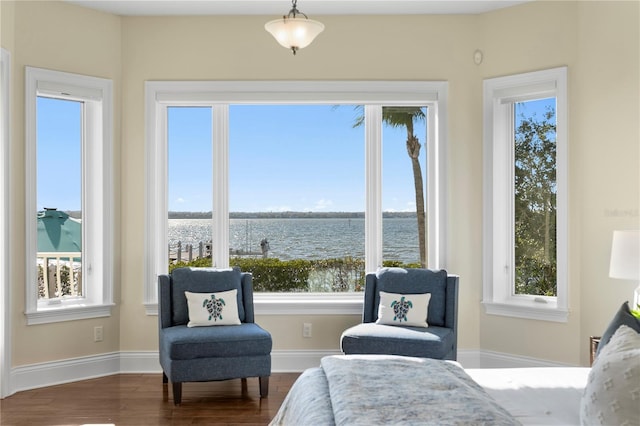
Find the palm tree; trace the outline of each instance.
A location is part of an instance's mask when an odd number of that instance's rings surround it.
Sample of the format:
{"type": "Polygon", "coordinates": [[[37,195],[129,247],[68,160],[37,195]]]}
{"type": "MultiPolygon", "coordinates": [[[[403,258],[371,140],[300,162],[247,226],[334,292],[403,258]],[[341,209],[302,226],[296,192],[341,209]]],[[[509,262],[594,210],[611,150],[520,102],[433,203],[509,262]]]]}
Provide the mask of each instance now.
{"type": "MultiPolygon", "coordinates": [[[[420,262],[423,268],[427,266],[426,228],[426,219],[423,178],[422,171],[420,164],[420,153],[421,145],[419,139],[414,133],[414,125],[425,121],[426,114],[424,109],[420,107],[383,107],[382,119],[385,124],[395,128],[404,127],[407,135],[406,144],[407,153],[411,161],[414,181],[415,196],[419,246],[420,258],[420,262]]],[[[363,106],[355,106],[360,114],[354,121],[353,127],[361,126],[364,122],[363,106]]]]}

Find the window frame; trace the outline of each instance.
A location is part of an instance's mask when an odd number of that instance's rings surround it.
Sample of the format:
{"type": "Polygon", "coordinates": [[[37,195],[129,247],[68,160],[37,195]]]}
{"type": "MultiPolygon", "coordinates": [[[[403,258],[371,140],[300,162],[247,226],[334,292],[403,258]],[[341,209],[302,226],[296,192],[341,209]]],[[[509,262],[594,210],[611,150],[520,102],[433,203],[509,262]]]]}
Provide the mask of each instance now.
{"type": "Polygon", "coordinates": [[[113,126],[113,85],[111,80],[107,79],[38,68],[26,67],[25,76],[25,175],[26,195],[25,199],[26,217],[26,306],[25,313],[28,325],[110,316],[113,303],[113,188],[112,174],[113,166],[112,142],[113,126]],[[83,252],[82,259],[84,290],[82,297],[57,299],[46,301],[38,300],[37,267],[36,263],[37,249],[37,166],[36,162],[37,146],[36,121],[37,99],[41,96],[84,102],[83,114],[82,171],[83,252]]]}
{"type": "MultiPolygon", "coordinates": [[[[143,293],[143,304],[148,315],[157,315],[157,276],[166,272],[168,267],[167,236],[167,107],[172,106],[212,106],[213,133],[213,233],[222,236],[213,241],[214,266],[228,267],[228,233],[229,221],[228,198],[228,124],[230,104],[344,104],[365,105],[365,114],[369,111],[365,124],[365,138],[374,142],[365,144],[365,212],[365,263],[368,271],[375,271],[382,263],[381,148],[382,107],[391,105],[414,106],[428,106],[429,118],[427,152],[427,169],[432,171],[427,179],[429,254],[428,265],[433,268],[445,267],[445,162],[448,82],[405,81],[401,82],[304,81],[146,81],[145,86],[145,137],[146,143],[145,210],[147,219],[145,230],[145,263],[143,293]]],[[[363,296],[359,293],[255,293],[254,300],[256,313],[269,315],[310,313],[319,314],[361,314],[363,296]]]]}
{"type": "Polygon", "coordinates": [[[567,66],[552,69],[487,79],[483,83],[483,121],[484,125],[483,140],[484,185],[483,192],[483,304],[487,314],[566,323],[568,319],[568,127],[567,100],[567,66]],[[557,236],[557,297],[514,294],[514,205],[514,103],[546,97],[556,97],[556,174],[557,196],[556,212],[557,236]]]}
{"type": "Polygon", "coordinates": [[[11,219],[10,198],[10,87],[11,54],[6,50],[0,47],[0,207],[3,211],[0,215],[0,320],[2,324],[0,328],[0,399],[10,395],[11,360],[11,317],[10,302],[11,298],[10,283],[11,254],[10,245],[10,223],[11,219]]]}

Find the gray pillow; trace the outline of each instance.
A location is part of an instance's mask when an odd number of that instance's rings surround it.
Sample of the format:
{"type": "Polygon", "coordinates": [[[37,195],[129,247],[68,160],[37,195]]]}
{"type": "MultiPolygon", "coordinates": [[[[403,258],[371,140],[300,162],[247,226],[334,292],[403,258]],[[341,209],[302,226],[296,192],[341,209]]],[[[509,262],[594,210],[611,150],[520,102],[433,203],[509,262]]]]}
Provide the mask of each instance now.
{"type": "Polygon", "coordinates": [[[601,339],[596,352],[596,358],[607,344],[620,326],[625,325],[640,333],[640,320],[631,314],[628,302],[624,302],[621,306],[601,337],[601,339]]]}
{"type": "Polygon", "coordinates": [[[640,405],[637,399],[640,381],[640,334],[625,325],[621,325],[614,334],[591,368],[586,386],[580,404],[580,418],[582,426],[593,425],[637,425],[640,418],[640,405]]]}

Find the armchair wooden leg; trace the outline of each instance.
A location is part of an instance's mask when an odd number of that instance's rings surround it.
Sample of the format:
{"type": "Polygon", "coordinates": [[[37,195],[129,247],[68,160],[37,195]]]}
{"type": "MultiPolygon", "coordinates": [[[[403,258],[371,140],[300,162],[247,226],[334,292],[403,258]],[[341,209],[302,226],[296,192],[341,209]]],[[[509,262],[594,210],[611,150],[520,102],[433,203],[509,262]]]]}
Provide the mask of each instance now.
{"type": "Polygon", "coordinates": [[[259,377],[260,397],[265,399],[268,395],[269,389],[269,376],[264,376],[266,377],[259,377]]]}
{"type": "Polygon", "coordinates": [[[168,378],[164,372],[163,371],[162,378],[162,383],[164,384],[168,384],[168,378]]]}
{"type": "Polygon", "coordinates": [[[172,383],[173,393],[174,405],[180,405],[181,403],[182,389],[182,384],[181,382],[175,383],[176,382],[172,383]]]}

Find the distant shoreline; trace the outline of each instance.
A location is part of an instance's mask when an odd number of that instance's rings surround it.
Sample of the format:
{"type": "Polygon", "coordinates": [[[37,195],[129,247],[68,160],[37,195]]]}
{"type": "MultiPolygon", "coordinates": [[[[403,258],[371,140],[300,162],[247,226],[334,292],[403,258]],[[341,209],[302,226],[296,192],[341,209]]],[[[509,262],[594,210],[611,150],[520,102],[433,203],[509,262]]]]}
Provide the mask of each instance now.
{"type": "MultiPolygon", "coordinates": [[[[289,211],[285,212],[230,212],[228,216],[232,219],[276,219],[299,218],[316,218],[320,219],[325,218],[365,218],[364,212],[310,212],[289,211]]],[[[183,212],[171,211],[167,214],[169,219],[212,219],[212,212],[183,212]]],[[[383,218],[416,218],[416,212],[383,212],[383,218]]],[[[77,219],[81,218],[81,211],[64,211],[71,216],[77,219]]]]}
{"type": "MultiPolygon", "coordinates": [[[[288,211],[286,212],[230,212],[228,216],[232,219],[275,219],[298,218],[365,218],[364,212],[304,212],[288,211]]],[[[208,219],[212,218],[212,212],[179,212],[171,211],[167,214],[169,219],[208,219]]],[[[416,212],[383,212],[383,218],[416,218],[416,212]]]]}

